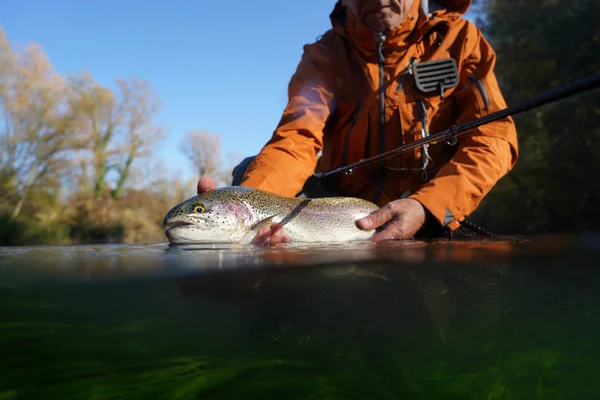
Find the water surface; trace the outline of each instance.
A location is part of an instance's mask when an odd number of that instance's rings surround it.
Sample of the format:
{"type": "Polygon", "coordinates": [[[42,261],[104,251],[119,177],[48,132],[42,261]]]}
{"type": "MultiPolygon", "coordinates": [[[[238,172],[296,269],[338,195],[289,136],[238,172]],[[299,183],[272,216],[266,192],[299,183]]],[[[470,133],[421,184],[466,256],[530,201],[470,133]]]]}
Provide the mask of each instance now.
{"type": "Polygon", "coordinates": [[[600,273],[600,235],[548,236],[525,240],[408,242],[315,246],[169,246],[165,244],[0,248],[0,399],[518,399],[583,399],[600,397],[600,387],[595,378],[600,374],[600,273]]]}

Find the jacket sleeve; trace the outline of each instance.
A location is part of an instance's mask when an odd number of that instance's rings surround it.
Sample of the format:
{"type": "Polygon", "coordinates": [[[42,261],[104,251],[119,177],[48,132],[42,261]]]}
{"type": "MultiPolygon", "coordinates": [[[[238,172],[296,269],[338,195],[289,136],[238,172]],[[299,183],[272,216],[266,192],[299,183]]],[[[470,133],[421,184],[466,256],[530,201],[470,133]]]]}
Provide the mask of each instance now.
{"type": "MultiPolygon", "coordinates": [[[[419,201],[442,226],[447,226],[452,230],[456,229],[461,221],[475,210],[482,200],[498,181],[514,167],[518,157],[518,145],[516,128],[513,119],[509,117],[482,126],[470,133],[459,136],[455,155],[434,177],[411,197],[419,201]]],[[[460,67],[460,85],[454,93],[455,123],[460,124],[499,110],[505,108],[506,104],[494,73],[496,58],[495,52],[475,26],[469,23],[468,39],[473,43],[468,51],[465,51],[460,67]]]]}
{"type": "Polygon", "coordinates": [[[320,53],[317,45],[305,46],[303,55],[295,73],[292,77],[288,89],[288,102],[281,119],[271,138],[248,167],[240,185],[252,187],[285,196],[294,197],[301,189],[306,181],[314,172],[323,143],[323,130],[331,111],[330,107],[333,100],[333,93],[323,71],[327,68],[327,60],[320,53]]]}

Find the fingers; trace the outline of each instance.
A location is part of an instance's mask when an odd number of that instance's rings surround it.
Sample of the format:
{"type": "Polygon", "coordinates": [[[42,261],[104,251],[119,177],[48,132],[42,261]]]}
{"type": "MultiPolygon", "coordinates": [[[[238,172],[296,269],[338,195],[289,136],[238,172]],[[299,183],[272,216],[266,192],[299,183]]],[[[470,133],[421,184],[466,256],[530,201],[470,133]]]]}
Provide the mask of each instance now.
{"type": "Polygon", "coordinates": [[[251,243],[253,244],[257,244],[266,246],[289,242],[289,238],[283,234],[283,226],[279,224],[274,224],[269,227],[265,227],[261,228],[254,238],[251,243]]]}
{"type": "Polygon", "coordinates": [[[381,231],[376,233],[371,237],[371,241],[376,242],[387,240],[402,239],[409,239],[411,236],[406,235],[405,230],[401,226],[401,222],[394,221],[390,223],[381,231]]]}
{"type": "Polygon", "coordinates": [[[199,194],[203,192],[212,190],[216,189],[216,185],[214,181],[211,177],[207,176],[203,176],[198,182],[197,187],[197,193],[199,194]]]}
{"type": "Polygon", "coordinates": [[[270,244],[286,243],[289,242],[289,238],[286,236],[284,234],[283,226],[280,224],[273,224],[271,227],[271,233],[270,244]]]}
{"type": "Polygon", "coordinates": [[[413,237],[425,222],[425,212],[423,206],[418,201],[411,199],[400,199],[389,203],[380,209],[356,222],[359,228],[367,230],[382,228],[381,231],[375,233],[371,238],[372,241],[378,241],[396,239],[409,239],[413,237]]]}
{"type": "Polygon", "coordinates": [[[262,227],[258,232],[254,238],[251,242],[253,244],[263,244],[268,243],[269,239],[271,235],[271,228],[269,227],[262,227]]]}
{"type": "Polygon", "coordinates": [[[378,210],[374,211],[369,215],[357,221],[357,224],[360,229],[366,230],[370,230],[375,229],[379,227],[387,222],[394,217],[394,212],[392,207],[388,204],[378,210]]]}

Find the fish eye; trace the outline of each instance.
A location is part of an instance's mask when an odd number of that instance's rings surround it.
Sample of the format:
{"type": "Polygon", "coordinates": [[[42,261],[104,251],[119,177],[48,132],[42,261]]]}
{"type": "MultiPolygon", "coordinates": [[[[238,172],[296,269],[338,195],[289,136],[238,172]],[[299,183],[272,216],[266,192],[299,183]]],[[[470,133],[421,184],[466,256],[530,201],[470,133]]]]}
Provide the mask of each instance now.
{"type": "Polygon", "coordinates": [[[200,214],[204,212],[205,210],[203,206],[201,205],[196,205],[193,209],[194,212],[200,214]]]}

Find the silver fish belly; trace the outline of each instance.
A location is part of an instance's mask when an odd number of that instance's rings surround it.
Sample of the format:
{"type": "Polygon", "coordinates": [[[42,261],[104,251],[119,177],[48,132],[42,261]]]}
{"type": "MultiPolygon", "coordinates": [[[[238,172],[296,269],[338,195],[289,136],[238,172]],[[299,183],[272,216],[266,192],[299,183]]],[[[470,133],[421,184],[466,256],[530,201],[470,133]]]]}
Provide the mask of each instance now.
{"type": "Polygon", "coordinates": [[[376,231],[363,231],[356,224],[357,220],[368,215],[379,208],[375,204],[358,198],[338,197],[307,199],[285,197],[252,188],[237,186],[220,188],[194,196],[178,204],[167,213],[164,223],[167,237],[171,243],[183,242],[188,243],[249,243],[254,236],[262,227],[277,223],[283,225],[283,233],[292,242],[303,242],[336,243],[369,239],[376,231]]]}

